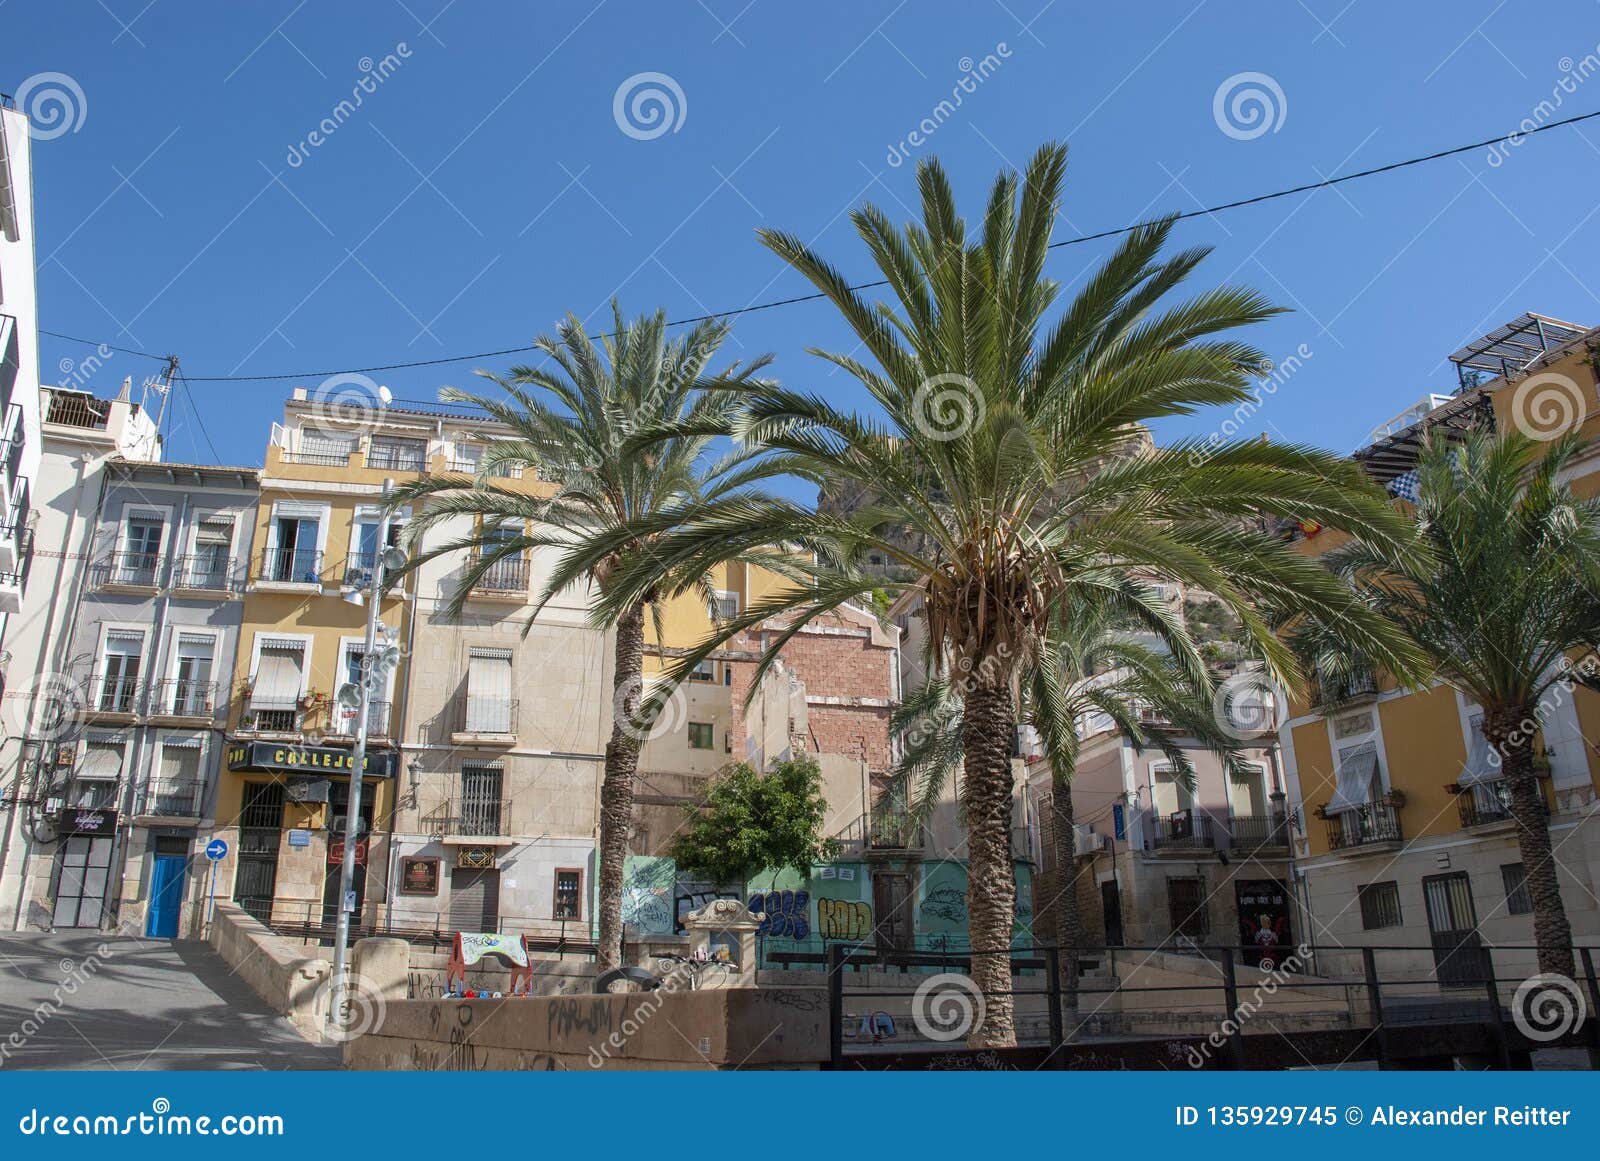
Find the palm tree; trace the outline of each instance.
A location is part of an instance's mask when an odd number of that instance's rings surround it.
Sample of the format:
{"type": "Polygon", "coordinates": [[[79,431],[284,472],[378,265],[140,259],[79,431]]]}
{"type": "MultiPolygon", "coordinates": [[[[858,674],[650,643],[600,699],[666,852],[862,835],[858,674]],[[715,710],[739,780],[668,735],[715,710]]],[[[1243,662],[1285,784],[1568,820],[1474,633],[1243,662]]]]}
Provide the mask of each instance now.
{"type": "MultiPolygon", "coordinates": [[[[1334,577],[1248,525],[1266,513],[1322,522],[1396,550],[1407,525],[1351,464],[1321,451],[1256,442],[1147,449],[1143,423],[1213,405],[1237,406],[1265,362],[1260,351],[1226,333],[1278,313],[1254,291],[1220,287],[1164,309],[1160,304],[1204,259],[1202,249],[1162,257],[1171,221],[1134,228],[1053,322],[1046,320],[1061,290],[1043,271],[1065,172],[1065,147],[1050,143],[1033,157],[1023,178],[1006,172],[995,181],[981,225],[971,237],[938,162],[918,166],[923,221],[898,230],[879,209],[867,205],[851,216],[891,292],[891,302],[870,303],[832,266],[793,235],[763,230],[762,240],[831,300],[868,357],[814,351],[863,385],[879,412],[864,418],[821,396],[764,384],[746,390],[733,430],[772,466],[869,497],[863,508],[840,516],[789,499],[729,497],[616,534],[613,542],[652,535],[657,562],[692,571],[774,545],[809,554],[788,573],[792,583],[753,605],[678,663],[681,674],[733,634],[772,616],[788,621],[756,668],[758,679],[794,632],[838,605],[916,590],[923,599],[938,672],[962,685],[963,808],[967,834],[971,974],[988,1014],[968,1037],[974,1047],[1005,1046],[1015,1041],[1009,960],[1015,893],[1009,843],[1017,680],[1042,650],[1051,611],[1069,588],[1135,570],[1209,590],[1237,616],[1273,669],[1287,676],[1292,658],[1269,630],[1267,616],[1299,608],[1336,621],[1376,653],[1404,665],[1382,636],[1384,625],[1351,604],[1334,577]],[[893,580],[867,568],[870,553],[898,570],[893,580]]],[[[620,608],[654,584],[653,564],[623,571],[601,602],[620,608]]],[[[557,575],[581,576],[603,542],[565,559],[557,575]]]]}
{"type": "MultiPolygon", "coordinates": [[[[1569,695],[1574,681],[1593,687],[1594,670],[1567,664],[1568,653],[1600,646],[1600,499],[1578,500],[1560,476],[1583,447],[1576,433],[1543,447],[1513,430],[1499,437],[1476,431],[1454,443],[1434,438],[1419,459],[1415,516],[1426,553],[1382,560],[1358,544],[1344,547],[1326,558],[1363,600],[1415,642],[1442,680],[1483,709],[1481,731],[1498,758],[1532,903],[1539,970],[1574,975],[1571,931],[1563,906],[1533,746],[1541,724],[1554,706],[1547,699],[1569,695]]],[[[1339,636],[1318,626],[1306,634],[1317,657],[1328,663],[1342,651],[1326,647],[1339,636]]]]}
{"type": "Polygon", "coordinates": [[[567,550],[605,536],[607,549],[593,557],[583,577],[552,580],[537,596],[524,633],[555,594],[576,578],[604,593],[618,571],[643,564],[654,579],[596,618],[615,633],[612,732],[606,746],[599,825],[598,972],[621,966],[623,880],[639,751],[653,721],[642,699],[646,611],[688,590],[712,598],[706,572],[650,565],[651,547],[644,539],[616,533],[647,517],[669,517],[699,501],[715,500],[747,482],[738,453],[707,464],[711,432],[724,428],[737,396],[707,386],[755,385],[768,356],[708,378],[706,369],[731,331],[727,322],[703,321],[682,338],[668,342],[664,312],[625,322],[613,302],[614,331],[596,344],[572,314],[549,336],[534,341],[546,365],[513,367],[505,377],[479,371],[504,391],[497,397],[444,388],[441,400],[474,405],[515,433],[515,438],[490,443],[471,478],[453,475],[422,479],[395,490],[391,505],[426,502],[410,533],[416,542],[428,528],[461,516],[474,518],[475,530],[418,556],[411,568],[441,554],[471,552],[461,584],[446,607],[451,616],[459,615],[474,585],[503,562],[518,560],[534,548],[557,546],[567,550]],[[497,484],[508,468],[528,468],[555,485],[551,494],[538,497],[497,484]],[[653,433],[671,423],[709,432],[654,437],[653,433]],[[650,439],[644,451],[632,446],[642,436],[650,439]]]}
{"type": "MultiPolygon", "coordinates": [[[[1051,772],[1052,852],[1058,876],[1053,895],[1041,909],[1054,918],[1055,943],[1066,951],[1060,962],[1060,982],[1067,1007],[1076,1008],[1083,923],[1078,894],[1080,863],[1076,850],[1072,784],[1080,749],[1079,721],[1100,714],[1139,752],[1154,744],[1181,779],[1194,779],[1189,750],[1177,742],[1179,736],[1193,738],[1222,756],[1230,772],[1240,767],[1240,737],[1217,720],[1213,684],[1187,626],[1161,603],[1149,587],[1131,580],[1117,586],[1067,596],[1054,614],[1043,649],[1020,682],[1023,720],[1037,732],[1051,772]],[[1148,729],[1147,712],[1173,728],[1148,729]]],[[[890,721],[901,752],[889,782],[889,794],[910,804],[911,816],[921,822],[932,814],[963,757],[961,696],[947,679],[935,678],[909,694],[890,721]]]]}

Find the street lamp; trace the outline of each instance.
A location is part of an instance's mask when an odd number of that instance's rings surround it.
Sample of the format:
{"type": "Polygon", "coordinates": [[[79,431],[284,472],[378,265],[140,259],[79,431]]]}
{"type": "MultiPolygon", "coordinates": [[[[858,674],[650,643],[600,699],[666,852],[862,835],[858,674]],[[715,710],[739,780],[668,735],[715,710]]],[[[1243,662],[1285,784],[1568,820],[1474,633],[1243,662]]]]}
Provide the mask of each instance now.
{"type": "MultiPolygon", "coordinates": [[[[355,907],[354,879],[359,832],[362,783],[367,747],[372,695],[399,662],[401,650],[386,639],[382,653],[378,652],[379,612],[386,573],[405,568],[407,555],[398,547],[379,548],[370,571],[366,603],[367,613],[361,681],[341,684],[334,699],[343,708],[355,710],[356,732],[353,746],[341,870],[332,974],[333,984],[327,1020],[330,1032],[337,1034],[342,1030],[341,1021],[347,1005],[347,961],[351,917],[355,907]]],[[[390,522],[386,507],[381,516],[374,544],[385,545],[390,522]]],[[[393,482],[386,480],[382,491],[386,500],[393,482]]]]}

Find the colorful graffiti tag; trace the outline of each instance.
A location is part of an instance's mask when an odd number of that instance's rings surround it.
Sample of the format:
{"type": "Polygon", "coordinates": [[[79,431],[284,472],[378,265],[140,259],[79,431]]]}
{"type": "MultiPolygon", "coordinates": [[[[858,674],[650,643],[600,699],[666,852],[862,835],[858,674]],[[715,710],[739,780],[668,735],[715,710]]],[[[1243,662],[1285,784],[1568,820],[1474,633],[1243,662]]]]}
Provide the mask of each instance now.
{"type": "Polygon", "coordinates": [[[818,897],[817,902],[817,924],[819,933],[823,939],[865,940],[873,929],[872,910],[868,903],[818,897]]]}
{"type": "Polygon", "coordinates": [[[758,937],[785,938],[804,941],[810,934],[810,925],[808,917],[810,894],[803,890],[774,890],[763,893],[758,892],[751,895],[747,906],[751,913],[760,916],[762,921],[757,933],[758,937]]]}

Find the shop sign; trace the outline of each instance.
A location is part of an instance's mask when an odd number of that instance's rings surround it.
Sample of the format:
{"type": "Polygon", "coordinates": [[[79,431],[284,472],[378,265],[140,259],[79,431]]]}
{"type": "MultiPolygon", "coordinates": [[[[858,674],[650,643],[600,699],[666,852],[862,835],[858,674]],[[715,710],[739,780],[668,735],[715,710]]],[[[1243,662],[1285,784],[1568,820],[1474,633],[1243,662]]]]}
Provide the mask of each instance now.
{"type": "Polygon", "coordinates": [[[401,862],[402,866],[399,890],[401,894],[414,895],[436,896],[439,890],[441,869],[441,860],[437,858],[413,857],[404,857],[401,862]]]}
{"type": "Polygon", "coordinates": [[[57,832],[68,834],[110,835],[115,832],[118,814],[114,809],[89,809],[68,807],[62,809],[57,816],[57,832]]]}

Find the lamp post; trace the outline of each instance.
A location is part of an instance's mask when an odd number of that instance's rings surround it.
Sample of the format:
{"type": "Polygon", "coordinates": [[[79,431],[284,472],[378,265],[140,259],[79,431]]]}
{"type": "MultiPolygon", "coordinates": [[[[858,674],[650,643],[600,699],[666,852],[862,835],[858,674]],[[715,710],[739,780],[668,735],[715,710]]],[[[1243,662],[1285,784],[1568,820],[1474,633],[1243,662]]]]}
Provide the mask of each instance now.
{"type": "MultiPolygon", "coordinates": [[[[347,1002],[347,962],[351,916],[354,909],[354,882],[357,844],[359,840],[361,794],[369,731],[372,691],[397,661],[398,650],[387,645],[381,662],[377,655],[377,641],[380,624],[379,615],[386,571],[403,568],[407,560],[401,549],[386,547],[390,518],[386,507],[381,507],[366,594],[367,618],[360,681],[339,686],[336,703],[356,710],[356,732],[353,746],[340,881],[332,973],[333,984],[327,1020],[330,1033],[339,1034],[347,1002]]],[[[392,488],[392,481],[385,479],[382,492],[385,502],[392,488]]],[[[345,598],[355,597],[360,604],[361,589],[353,589],[345,598]]]]}

